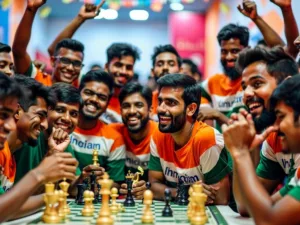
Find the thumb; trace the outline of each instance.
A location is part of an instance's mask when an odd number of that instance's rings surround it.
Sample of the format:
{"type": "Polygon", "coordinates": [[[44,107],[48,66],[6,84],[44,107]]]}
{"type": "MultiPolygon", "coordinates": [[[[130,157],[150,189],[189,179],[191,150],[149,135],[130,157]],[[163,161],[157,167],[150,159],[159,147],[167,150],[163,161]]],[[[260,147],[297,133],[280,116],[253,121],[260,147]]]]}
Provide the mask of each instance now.
{"type": "Polygon", "coordinates": [[[264,140],[273,132],[278,131],[278,128],[274,126],[271,126],[267,128],[261,135],[262,139],[264,140]]]}

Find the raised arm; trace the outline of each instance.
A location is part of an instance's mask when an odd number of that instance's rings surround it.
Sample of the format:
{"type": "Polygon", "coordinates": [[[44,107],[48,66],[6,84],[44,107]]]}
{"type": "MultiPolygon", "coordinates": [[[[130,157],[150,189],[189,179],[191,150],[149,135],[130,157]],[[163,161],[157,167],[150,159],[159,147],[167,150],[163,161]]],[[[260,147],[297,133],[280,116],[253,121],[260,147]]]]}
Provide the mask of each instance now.
{"type": "Polygon", "coordinates": [[[15,69],[17,73],[24,74],[29,68],[31,64],[31,59],[28,53],[27,52],[27,48],[31,37],[32,25],[37,11],[40,7],[46,3],[46,0],[27,0],[27,6],[18,28],[17,28],[13,44],[12,49],[14,60],[15,69]]]}
{"type": "Polygon", "coordinates": [[[263,36],[265,41],[269,47],[273,47],[277,45],[284,46],[285,44],[281,38],[264,20],[259,15],[258,16],[256,3],[253,1],[247,0],[243,0],[243,6],[239,5],[237,8],[244,16],[249,18],[254,22],[261,32],[263,36]]]}
{"type": "Polygon", "coordinates": [[[95,17],[99,15],[101,7],[105,2],[105,0],[102,0],[100,4],[97,6],[93,4],[85,4],[81,7],[79,12],[77,16],[73,19],[55,39],[48,48],[48,52],[51,57],[54,53],[56,45],[62,40],[66,38],[71,38],[78,29],[86,20],[95,18],[95,17]]]}
{"type": "Polygon", "coordinates": [[[299,35],[298,27],[295,19],[291,5],[291,1],[293,0],[271,0],[271,2],[272,2],[278,6],[279,6],[282,12],[284,21],[285,29],[285,34],[287,41],[287,52],[293,56],[293,57],[297,57],[298,51],[297,47],[294,45],[294,41],[299,35]]]}

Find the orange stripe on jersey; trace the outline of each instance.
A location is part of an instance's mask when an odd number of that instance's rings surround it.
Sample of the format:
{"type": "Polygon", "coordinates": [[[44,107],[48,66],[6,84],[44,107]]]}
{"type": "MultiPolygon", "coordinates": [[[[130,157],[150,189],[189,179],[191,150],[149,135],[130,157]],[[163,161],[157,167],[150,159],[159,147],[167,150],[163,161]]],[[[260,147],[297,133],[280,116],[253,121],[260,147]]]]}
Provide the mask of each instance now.
{"type": "Polygon", "coordinates": [[[281,141],[279,137],[278,136],[278,132],[272,132],[268,137],[266,140],[269,145],[273,150],[275,154],[278,153],[282,152],[281,141]]]}
{"type": "MultiPolygon", "coordinates": [[[[5,176],[11,183],[13,183],[15,179],[16,169],[16,164],[15,160],[10,151],[8,144],[8,142],[6,142],[4,143],[4,147],[1,151],[0,149],[0,164],[4,169],[3,175],[1,176],[5,176]]],[[[6,184],[1,184],[4,185],[6,184]]]]}
{"type": "Polygon", "coordinates": [[[231,81],[229,77],[223,74],[217,74],[209,78],[208,82],[208,86],[209,94],[212,95],[226,96],[231,95],[235,95],[238,91],[242,91],[241,83],[242,79],[242,78],[232,81],[231,81]]]}
{"type": "Polygon", "coordinates": [[[121,115],[121,109],[118,97],[114,96],[112,96],[110,100],[109,104],[107,108],[113,111],[114,111],[120,115],[121,115]]]}
{"type": "Polygon", "coordinates": [[[208,99],[207,98],[201,97],[201,104],[209,104],[210,103],[208,99]]]}

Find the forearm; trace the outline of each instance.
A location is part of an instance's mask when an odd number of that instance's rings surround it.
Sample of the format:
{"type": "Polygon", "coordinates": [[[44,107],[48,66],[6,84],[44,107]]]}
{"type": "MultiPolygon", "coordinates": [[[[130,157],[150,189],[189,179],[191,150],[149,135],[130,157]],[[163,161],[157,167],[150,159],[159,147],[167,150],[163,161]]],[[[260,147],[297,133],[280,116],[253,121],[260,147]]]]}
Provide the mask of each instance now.
{"type": "Polygon", "coordinates": [[[18,211],[16,214],[17,215],[13,218],[15,219],[31,214],[35,212],[43,206],[44,206],[43,194],[40,195],[32,196],[23,204],[23,205],[18,211]]]}
{"type": "Polygon", "coordinates": [[[230,197],[230,186],[229,177],[228,175],[221,180],[221,181],[216,184],[211,185],[214,187],[217,187],[218,189],[215,201],[214,202],[215,205],[228,205],[230,197]]]}
{"type": "Polygon", "coordinates": [[[85,20],[79,15],[75,17],[68,26],[64,28],[64,29],[55,39],[48,48],[48,52],[50,56],[54,55],[55,48],[58,43],[62,40],[66,38],[71,38],[78,29],[84,22],[85,20]]]}
{"type": "Polygon", "coordinates": [[[223,114],[224,113],[218,112],[218,115],[216,119],[220,126],[223,124],[227,124],[229,120],[230,119],[223,114]]]}
{"type": "Polygon", "coordinates": [[[171,193],[172,200],[173,199],[175,199],[177,192],[176,188],[171,188],[167,186],[164,184],[157,182],[152,182],[151,185],[151,189],[154,195],[154,199],[157,200],[164,200],[165,195],[164,194],[166,188],[170,189],[171,193]]]}
{"type": "Polygon", "coordinates": [[[285,44],[279,35],[279,34],[276,33],[274,29],[267,24],[259,15],[257,18],[252,21],[254,22],[261,32],[263,36],[265,41],[269,47],[273,47],[277,45],[284,46],[285,44]]]}
{"type": "Polygon", "coordinates": [[[32,170],[10,190],[4,194],[0,196],[0,222],[2,222],[11,218],[13,218],[20,208],[26,201],[37,189],[42,183],[42,182],[33,170],[32,170]]]}

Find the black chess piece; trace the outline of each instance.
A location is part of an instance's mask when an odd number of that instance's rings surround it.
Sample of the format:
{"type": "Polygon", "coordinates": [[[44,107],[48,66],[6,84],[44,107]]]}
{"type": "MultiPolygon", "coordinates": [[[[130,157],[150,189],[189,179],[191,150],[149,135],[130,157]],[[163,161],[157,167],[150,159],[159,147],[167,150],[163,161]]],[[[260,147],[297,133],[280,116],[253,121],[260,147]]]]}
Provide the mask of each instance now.
{"type": "Polygon", "coordinates": [[[84,188],[84,184],[77,184],[77,192],[76,201],[75,199],[76,204],[81,205],[85,204],[84,203],[83,194],[84,190],[85,192],[84,188]]]}
{"type": "Polygon", "coordinates": [[[181,191],[180,198],[178,200],[177,204],[180,205],[188,205],[189,201],[188,200],[189,196],[188,192],[190,187],[190,185],[188,185],[182,184],[180,188],[180,193],[181,191]]]}
{"type": "Polygon", "coordinates": [[[150,190],[151,188],[151,184],[148,180],[148,182],[146,182],[146,186],[147,190],[150,190]]]}
{"type": "Polygon", "coordinates": [[[83,181],[83,190],[86,191],[84,190],[89,190],[90,189],[89,186],[89,179],[87,178],[86,177],[83,181]]]}
{"type": "Polygon", "coordinates": [[[92,191],[93,192],[95,197],[94,198],[93,202],[94,204],[98,203],[98,194],[99,196],[97,185],[96,178],[96,176],[93,171],[92,174],[90,176],[90,191],[92,191]]]}
{"type": "Polygon", "coordinates": [[[101,203],[102,201],[102,195],[100,193],[101,189],[101,185],[99,184],[97,184],[98,196],[97,195],[98,203],[101,203]]]}
{"type": "Polygon", "coordinates": [[[183,181],[181,180],[179,180],[177,184],[177,193],[175,198],[174,203],[178,204],[180,198],[181,200],[182,196],[181,198],[182,191],[183,190],[181,190],[183,185],[183,181]]]}
{"type": "Polygon", "coordinates": [[[127,194],[126,198],[124,202],[124,206],[127,207],[135,206],[135,202],[132,195],[132,190],[133,180],[129,178],[130,179],[126,179],[127,189],[127,194]]]}
{"type": "Polygon", "coordinates": [[[162,212],[162,216],[165,217],[171,217],[173,216],[173,212],[170,205],[171,196],[171,192],[167,187],[165,190],[165,203],[166,203],[164,208],[162,212]]]}

